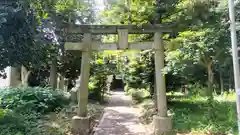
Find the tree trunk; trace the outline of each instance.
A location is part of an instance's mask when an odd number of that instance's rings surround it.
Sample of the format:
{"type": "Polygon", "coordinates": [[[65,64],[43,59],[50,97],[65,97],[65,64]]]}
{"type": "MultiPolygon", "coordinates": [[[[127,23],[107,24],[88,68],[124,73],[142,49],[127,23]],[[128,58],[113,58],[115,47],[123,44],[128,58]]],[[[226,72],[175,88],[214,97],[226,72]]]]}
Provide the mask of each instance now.
{"type": "Polygon", "coordinates": [[[59,74],[58,79],[58,89],[64,91],[65,82],[64,79],[65,77],[63,75],[59,74]]]}
{"type": "Polygon", "coordinates": [[[102,88],[101,92],[102,90],[101,95],[100,103],[101,102],[105,101],[104,100],[105,91],[108,90],[106,88],[108,87],[103,87],[105,88],[102,88]]]}
{"type": "Polygon", "coordinates": [[[22,86],[27,87],[28,85],[28,80],[31,73],[31,71],[27,71],[26,67],[22,65],[21,68],[21,78],[22,86]]]}
{"type": "Polygon", "coordinates": [[[57,87],[57,60],[55,57],[52,61],[50,72],[50,86],[54,89],[58,88],[57,87]]]}
{"type": "Polygon", "coordinates": [[[225,93],[224,92],[224,84],[223,80],[222,71],[220,71],[219,73],[220,79],[219,77],[220,81],[220,84],[221,94],[225,93]]]}
{"type": "Polygon", "coordinates": [[[213,88],[213,76],[212,65],[212,61],[207,65],[208,79],[208,86],[207,93],[206,93],[209,98],[213,98],[213,92],[212,94],[213,88]]]}
{"type": "Polygon", "coordinates": [[[232,89],[232,68],[229,73],[229,77],[228,88],[229,86],[228,91],[232,89]]]}
{"type": "Polygon", "coordinates": [[[8,82],[9,80],[8,84],[9,82],[9,87],[14,88],[19,87],[17,86],[21,85],[21,79],[20,74],[21,76],[20,70],[19,72],[18,67],[9,67],[9,71],[8,75],[9,79],[8,82]]]}

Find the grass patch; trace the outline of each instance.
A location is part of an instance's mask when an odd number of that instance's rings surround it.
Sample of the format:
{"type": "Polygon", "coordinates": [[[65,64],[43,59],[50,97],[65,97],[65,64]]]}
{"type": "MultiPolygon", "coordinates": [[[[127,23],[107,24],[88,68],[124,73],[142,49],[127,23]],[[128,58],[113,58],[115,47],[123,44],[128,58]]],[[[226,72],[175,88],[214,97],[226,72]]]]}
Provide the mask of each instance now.
{"type": "MultiPolygon", "coordinates": [[[[192,96],[190,97],[179,94],[177,95],[172,94],[168,94],[168,105],[169,113],[172,116],[174,129],[177,133],[182,134],[211,134],[218,135],[237,134],[237,123],[236,110],[235,99],[233,94],[227,94],[219,96],[215,96],[214,102],[209,103],[207,98],[199,96],[192,96]]],[[[144,124],[148,124],[152,122],[152,116],[156,114],[156,109],[154,109],[154,105],[152,100],[148,99],[141,103],[141,106],[143,109],[142,115],[140,119],[144,124]]]]}

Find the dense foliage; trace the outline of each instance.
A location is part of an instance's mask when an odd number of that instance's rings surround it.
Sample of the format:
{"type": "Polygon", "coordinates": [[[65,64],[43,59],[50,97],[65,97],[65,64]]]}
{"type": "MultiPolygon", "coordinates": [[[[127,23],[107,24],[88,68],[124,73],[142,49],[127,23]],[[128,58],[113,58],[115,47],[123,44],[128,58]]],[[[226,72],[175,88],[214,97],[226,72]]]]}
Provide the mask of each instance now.
{"type": "Polygon", "coordinates": [[[95,60],[91,62],[90,78],[89,89],[89,98],[92,99],[99,101],[103,101],[104,99],[104,95],[108,89],[107,86],[109,82],[107,81],[109,76],[113,74],[114,74],[112,70],[112,69],[115,65],[112,63],[110,58],[106,58],[104,59],[103,55],[100,53],[95,53],[95,60]]]}
{"type": "MultiPolygon", "coordinates": [[[[9,66],[20,67],[23,65],[34,74],[48,71],[44,79],[50,75],[49,73],[51,65],[52,61],[57,61],[57,65],[55,65],[58,70],[58,73],[65,75],[71,80],[72,78],[76,79],[75,73],[79,73],[79,65],[71,64],[67,61],[74,61],[79,60],[79,56],[71,55],[72,53],[67,52],[63,49],[63,45],[67,37],[65,37],[65,32],[60,25],[67,22],[74,23],[70,20],[76,19],[83,24],[88,23],[92,23],[95,17],[95,13],[91,10],[93,3],[89,2],[74,0],[65,0],[41,1],[29,0],[25,1],[21,0],[15,0],[17,1],[0,2],[0,29],[1,27],[0,36],[0,44],[1,48],[0,53],[1,60],[0,69],[4,74],[4,69],[9,66]],[[64,73],[65,70],[71,71],[71,75],[70,72],[64,73]],[[85,13],[87,10],[87,14],[85,13]]],[[[68,39],[76,40],[81,41],[81,34],[79,39],[73,36],[68,37],[68,39]]],[[[32,75],[33,79],[40,76],[32,75]]],[[[37,80],[37,82],[32,82],[38,84],[42,82],[37,80]]]]}
{"type": "MultiPolygon", "coordinates": [[[[146,89],[151,95],[151,97],[153,97],[155,89],[155,71],[154,56],[154,52],[152,51],[146,50],[148,51],[143,51],[138,54],[137,52],[136,56],[132,59],[128,61],[130,62],[124,64],[121,71],[123,75],[123,79],[125,84],[125,90],[127,91],[130,89],[146,89]]],[[[166,83],[167,91],[172,91],[180,89],[184,84],[189,82],[186,82],[185,78],[181,78],[181,76],[177,75],[173,75],[173,73],[171,72],[167,72],[166,75],[166,83]]],[[[120,61],[123,62],[125,61],[120,61]]]]}
{"type": "Polygon", "coordinates": [[[13,88],[5,89],[1,90],[1,95],[0,93],[1,100],[0,107],[4,109],[8,109],[13,110],[13,109],[19,112],[21,111],[25,111],[29,110],[30,111],[34,111],[42,113],[47,112],[51,112],[58,108],[62,108],[65,103],[66,106],[69,102],[68,97],[65,97],[64,93],[60,91],[55,91],[49,88],[34,88],[28,87],[30,88],[13,88]]]}
{"type": "MultiPolygon", "coordinates": [[[[209,87],[206,89],[206,93],[209,97],[214,90],[219,93],[222,91],[227,90],[232,88],[232,70],[227,70],[232,66],[231,62],[230,39],[229,32],[225,30],[229,28],[228,19],[228,13],[227,2],[223,0],[222,1],[208,0],[195,0],[191,1],[187,0],[181,0],[160,1],[150,0],[148,1],[131,1],[129,4],[123,3],[116,4],[104,11],[103,16],[107,24],[111,23],[118,24],[121,22],[125,24],[127,23],[136,24],[156,23],[167,22],[173,26],[173,32],[164,36],[165,42],[164,41],[166,61],[166,67],[164,71],[167,75],[167,80],[168,90],[175,90],[186,85],[190,85],[197,83],[205,87],[209,87]],[[146,5],[147,8],[142,8],[142,4],[146,5]],[[223,83],[227,80],[227,84],[223,83]],[[118,14],[118,16],[114,15],[118,14]]],[[[151,67],[151,69],[146,69],[146,71],[139,71],[139,73],[148,73],[153,79],[154,66],[146,65],[152,63],[144,60],[145,64],[141,66],[135,62],[132,68],[137,68],[131,71],[136,71],[140,70],[140,67],[151,67]]],[[[145,40],[152,40],[152,35],[147,35],[139,36],[135,39],[133,34],[130,39],[134,41],[145,40]]],[[[154,80],[150,80],[144,82],[153,84],[154,80]]],[[[142,59],[148,59],[147,55],[142,59]]],[[[139,79],[135,78],[135,82],[139,79]]]]}
{"type": "Polygon", "coordinates": [[[1,130],[0,134],[2,135],[6,134],[7,135],[27,135],[42,134],[40,133],[46,134],[50,134],[49,130],[47,133],[44,129],[39,121],[43,116],[45,114],[52,112],[58,111],[62,108],[68,105],[70,101],[66,94],[65,94],[60,91],[55,91],[49,88],[28,88],[22,88],[2,89],[0,96],[0,124],[1,122],[0,130],[1,130]]]}

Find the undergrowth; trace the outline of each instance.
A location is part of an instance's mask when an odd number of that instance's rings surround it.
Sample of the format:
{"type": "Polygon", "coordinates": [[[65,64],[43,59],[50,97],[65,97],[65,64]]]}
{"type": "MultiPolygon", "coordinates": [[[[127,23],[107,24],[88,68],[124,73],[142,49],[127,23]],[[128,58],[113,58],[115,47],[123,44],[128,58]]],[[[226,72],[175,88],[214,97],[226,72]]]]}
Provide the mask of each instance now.
{"type": "MultiPolygon", "coordinates": [[[[68,97],[64,93],[48,88],[42,88],[38,87],[34,88],[28,87],[22,87],[20,88],[15,88],[1,89],[0,92],[0,135],[52,135],[51,130],[45,130],[44,126],[41,123],[41,119],[47,114],[51,112],[57,112],[66,106],[70,103],[68,97]]],[[[54,135],[65,135],[59,130],[54,133],[54,135]]]]}
{"type": "MultiPolygon", "coordinates": [[[[77,114],[77,105],[73,103],[70,105],[70,97],[66,93],[48,88],[42,88],[38,87],[34,88],[28,87],[23,87],[21,88],[17,88],[1,89],[0,92],[0,135],[71,135],[71,123],[72,117],[77,114]]],[[[98,119],[102,113],[103,109],[103,105],[95,103],[88,103],[88,114],[91,119],[91,130],[94,126],[97,122],[96,119],[98,119]]]]}

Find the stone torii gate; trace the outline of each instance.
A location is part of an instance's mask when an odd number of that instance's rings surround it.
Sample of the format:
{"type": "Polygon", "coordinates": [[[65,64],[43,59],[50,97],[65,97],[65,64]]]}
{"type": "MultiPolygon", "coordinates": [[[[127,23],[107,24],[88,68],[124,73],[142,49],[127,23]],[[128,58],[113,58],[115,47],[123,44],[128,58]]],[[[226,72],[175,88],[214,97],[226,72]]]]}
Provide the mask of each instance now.
{"type": "Polygon", "coordinates": [[[171,32],[171,29],[166,26],[158,24],[158,25],[110,25],[69,25],[69,24],[64,27],[67,31],[67,34],[83,34],[84,36],[82,42],[70,42],[66,41],[64,46],[66,50],[77,50],[82,51],[81,75],[80,80],[80,87],[78,91],[78,111],[77,116],[73,116],[73,132],[79,133],[82,135],[86,135],[89,130],[90,121],[87,115],[88,93],[88,85],[90,73],[90,65],[91,53],[92,51],[115,50],[147,50],[152,49],[155,53],[155,64],[156,88],[157,104],[158,114],[154,118],[154,132],[156,135],[165,134],[170,132],[172,128],[172,124],[171,119],[167,114],[167,107],[166,92],[165,77],[161,70],[164,68],[164,53],[163,38],[162,40],[163,33],[171,32]],[[129,43],[128,34],[154,34],[154,42],[147,42],[129,43]],[[104,43],[97,41],[93,41],[92,35],[105,35],[108,34],[113,34],[118,35],[118,43],[104,43]]]}

